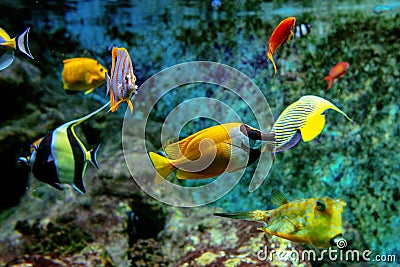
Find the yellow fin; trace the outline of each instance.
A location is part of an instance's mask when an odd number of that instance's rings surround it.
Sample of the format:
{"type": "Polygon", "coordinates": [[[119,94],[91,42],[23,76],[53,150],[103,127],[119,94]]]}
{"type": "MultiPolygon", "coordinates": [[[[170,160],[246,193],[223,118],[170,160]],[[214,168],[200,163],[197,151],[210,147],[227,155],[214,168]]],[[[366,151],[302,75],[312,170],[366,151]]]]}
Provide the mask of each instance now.
{"type": "Polygon", "coordinates": [[[85,95],[90,94],[88,93],[94,92],[92,91],[96,88],[91,88],[85,91],[85,95]]]}
{"type": "Polygon", "coordinates": [[[271,62],[272,62],[274,69],[274,76],[276,76],[276,72],[277,70],[276,65],[273,58],[273,54],[272,51],[269,50],[267,55],[271,62]]]}
{"type": "Polygon", "coordinates": [[[307,142],[312,140],[321,133],[325,125],[325,115],[321,114],[316,114],[307,118],[306,122],[304,126],[300,128],[301,133],[303,141],[307,142]]]}
{"type": "Polygon", "coordinates": [[[167,154],[169,158],[173,159],[177,159],[181,157],[180,146],[179,147],[179,142],[175,143],[174,143],[167,145],[164,149],[165,153],[167,154]]]}
{"type": "Polygon", "coordinates": [[[156,184],[158,184],[170,174],[175,168],[170,162],[168,159],[164,157],[153,152],[149,152],[149,155],[152,162],[156,170],[155,183],[156,184]]]}

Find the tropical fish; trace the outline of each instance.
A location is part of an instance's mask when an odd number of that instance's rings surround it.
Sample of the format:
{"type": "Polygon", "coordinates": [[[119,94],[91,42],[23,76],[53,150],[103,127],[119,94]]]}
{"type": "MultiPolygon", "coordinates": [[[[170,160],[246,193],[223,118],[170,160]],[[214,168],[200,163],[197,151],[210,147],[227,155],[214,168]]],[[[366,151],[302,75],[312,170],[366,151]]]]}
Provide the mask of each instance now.
{"type": "Polygon", "coordinates": [[[396,7],[396,6],[380,5],[379,6],[375,6],[373,10],[373,11],[375,14],[379,14],[384,13],[390,11],[396,7]]]}
{"type": "Polygon", "coordinates": [[[335,81],[339,78],[343,77],[349,67],[349,63],[345,62],[342,61],[342,62],[337,63],[334,67],[333,66],[329,72],[329,75],[324,78],[323,80],[327,81],[328,83],[326,90],[329,90],[331,87],[334,81],[335,81]]]}
{"type": "Polygon", "coordinates": [[[288,17],[280,22],[280,23],[274,30],[270,38],[269,43],[268,53],[267,55],[273,64],[274,70],[274,77],[276,74],[276,67],[275,63],[273,59],[273,54],[277,48],[279,48],[283,43],[287,41],[289,44],[289,42],[294,36],[293,30],[295,26],[296,21],[296,17],[288,17]]]}
{"type": "Polygon", "coordinates": [[[65,92],[69,94],[76,93],[80,91],[85,91],[85,94],[91,93],[95,88],[99,86],[105,82],[105,74],[107,73],[107,69],[100,64],[97,60],[90,58],[78,57],[80,58],[74,58],[63,60],[64,67],[62,73],[62,80],[64,87],[65,92]]]}
{"type": "Polygon", "coordinates": [[[272,127],[270,133],[275,134],[275,147],[274,152],[280,152],[289,149],[297,144],[300,139],[307,142],[312,140],[321,133],[325,125],[325,111],[328,109],[332,109],[344,115],[348,120],[352,121],[346,114],[326,99],[316,96],[308,95],[302,97],[297,101],[288,106],[279,116],[272,127]]]}
{"type": "Polygon", "coordinates": [[[276,189],[272,189],[271,202],[279,207],[271,210],[259,210],[231,213],[214,213],[214,215],[228,218],[252,221],[262,222],[263,226],[257,229],[264,231],[269,235],[272,235],[292,241],[297,243],[313,245],[317,247],[327,248],[331,245],[334,246],[339,239],[341,239],[344,231],[342,225],[342,214],[346,204],[342,199],[334,199],[325,196],[314,198],[295,200],[290,202],[282,192],[276,189]]]}
{"type": "Polygon", "coordinates": [[[137,92],[137,88],[138,88],[135,84],[136,78],[133,72],[133,68],[131,59],[127,50],[124,48],[113,47],[112,52],[112,60],[111,77],[106,73],[107,89],[107,95],[110,94],[110,109],[109,111],[113,112],[117,110],[119,106],[122,102],[127,102],[131,112],[133,111],[133,107],[132,100],[137,92]]]}
{"type": "Polygon", "coordinates": [[[155,184],[159,183],[175,170],[177,179],[201,179],[215,177],[225,172],[234,172],[244,168],[250,165],[258,159],[263,151],[259,148],[250,147],[250,141],[274,141],[273,135],[264,133],[245,124],[235,122],[215,126],[204,129],[184,139],[164,147],[167,157],[162,156],[152,152],[149,153],[150,158],[156,170],[155,184]]]}
{"type": "Polygon", "coordinates": [[[296,25],[295,28],[294,34],[294,38],[300,38],[304,37],[310,33],[311,29],[311,25],[303,23],[299,24],[301,25],[296,25]]]}
{"type": "Polygon", "coordinates": [[[13,62],[14,58],[14,50],[17,49],[32,59],[34,59],[30,52],[28,44],[28,35],[30,28],[28,27],[24,32],[16,37],[11,39],[7,32],[4,29],[0,28],[0,70],[7,68],[13,62]]]}
{"type": "Polygon", "coordinates": [[[213,0],[211,1],[211,5],[216,11],[222,4],[221,0],[213,0]]]}
{"type": "Polygon", "coordinates": [[[102,110],[109,106],[109,102],[102,107],[91,113],[81,118],[66,123],[55,129],[50,131],[43,137],[34,142],[31,146],[31,155],[27,157],[20,157],[19,161],[30,165],[33,174],[35,178],[50,185],[59,190],[63,190],[62,184],[69,184],[80,193],[86,192],[83,182],[83,177],[85,173],[88,161],[98,168],[96,154],[100,144],[96,146],[91,150],[87,150],[75,132],[75,126],[89,119],[102,110]]]}

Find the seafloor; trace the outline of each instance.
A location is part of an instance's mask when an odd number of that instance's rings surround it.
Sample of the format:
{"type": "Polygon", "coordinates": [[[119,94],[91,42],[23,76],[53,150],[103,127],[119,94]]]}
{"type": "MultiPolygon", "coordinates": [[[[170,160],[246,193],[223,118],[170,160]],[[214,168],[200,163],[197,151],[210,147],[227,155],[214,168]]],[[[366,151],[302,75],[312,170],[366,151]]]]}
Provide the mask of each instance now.
{"type": "MultiPolygon", "coordinates": [[[[0,5],[0,26],[14,36],[30,25],[29,44],[35,61],[18,54],[10,67],[0,72],[0,83],[3,107],[0,117],[0,163],[3,171],[0,192],[0,265],[15,266],[314,266],[378,265],[376,262],[258,261],[257,252],[266,245],[272,248],[301,251],[312,247],[276,238],[268,238],[251,223],[212,217],[213,211],[232,211],[273,208],[269,200],[272,187],[280,189],[291,199],[307,198],[324,195],[342,199],[348,203],[343,216],[347,249],[370,250],[376,255],[394,255],[400,260],[399,229],[400,172],[399,113],[400,10],[398,0],[387,4],[396,6],[386,13],[375,14],[372,9],[381,1],[303,1],[299,2],[223,1],[217,10],[207,1],[110,1],[3,1],[0,5]],[[87,194],[80,194],[67,185],[64,191],[58,191],[36,180],[27,169],[17,164],[17,158],[28,153],[30,143],[61,124],[88,114],[106,102],[105,85],[100,86],[91,94],[66,95],[61,84],[62,59],[83,56],[96,58],[105,66],[111,66],[110,49],[114,45],[127,48],[132,59],[139,86],[155,73],[175,64],[198,60],[218,62],[234,67],[249,76],[262,91],[274,115],[304,95],[318,95],[331,101],[352,118],[353,124],[334,111],[328,111],[325,129],[317,139],[307,143],[301,142],[294,148],[276,155],[267,179],[258,190],[248,193],[248,187],[254,166],[250,167],[235,188],[222,198],[205,206],[194,208],[180,208],[163,204],[144,193],[133,180],[125,162],[125,157],[141,168],[136,147],[142,142],[135,134],[134,129],[127,129],[122,150],[121,132],[125,110],[96,117],[80,125],[77,130],[89,148],[102,142],[98,155],[99,171],[89,165],[84,178],[87,194]],[[275,26],[286,16],[295,16],[298,24],[307,23],[312,26],[309,34],[282,46],[274,55],[278,68],[276,78],[266,55],[267,41],[275,26]],[[347,73],[327,91],[324,77],[339,60],[351,63],[347,73]]],[[[224,91],[210,85],[194,90],[180,91],[166,96],[148,120],[151,130],[146,137],[147,149],[155,151],[162,145],[156,134],[169,111],[184,100],[196,97],[224,98],[224,91]]],[[[181,136],[186,136],[208,126],[211,121],[198,119],[182,128],[181,136]]],[[[251,126],[255,118],[241,102],[230,106],[251,126]]],[[[139,92],[134,104],[137,110],[146,105],[146,92],[139,92]]],[[[133,117],[143,121],[142,113],[134,111],[133,117]]],[[[208,109],[203,106],[193,106],[194,110],[208,109]]],[[[383,266],[397,264],[385,262],[383,266]]]]}

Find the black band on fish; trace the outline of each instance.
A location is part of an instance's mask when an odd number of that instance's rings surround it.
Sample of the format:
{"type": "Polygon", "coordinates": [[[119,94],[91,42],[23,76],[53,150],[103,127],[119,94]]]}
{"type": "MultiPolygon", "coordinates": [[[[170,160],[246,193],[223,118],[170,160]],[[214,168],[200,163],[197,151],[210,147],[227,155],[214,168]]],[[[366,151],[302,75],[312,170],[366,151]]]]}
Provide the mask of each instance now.
{"type": "Polygon", "coordinates": [[[275,134],[273,133],[264,133],[245,124],[242,124],[240,127],[240,131],[250,139],[253,140],[271,141],[275,141],[275,134]]]}

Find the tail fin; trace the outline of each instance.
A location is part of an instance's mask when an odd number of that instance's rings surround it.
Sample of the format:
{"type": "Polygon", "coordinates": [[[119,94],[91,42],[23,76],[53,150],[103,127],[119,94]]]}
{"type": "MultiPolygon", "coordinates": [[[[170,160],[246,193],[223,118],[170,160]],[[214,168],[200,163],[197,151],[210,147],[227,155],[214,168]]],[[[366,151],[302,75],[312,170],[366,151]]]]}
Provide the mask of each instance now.
{"type": "Polygon", "coordinates": [[[149,155],[152,162],[157,172],[156,173],[155,180],[155,184],[157,184],[161,183],[162,179],[166,179],[166,178],[175,168],[170,162],[167,158],[152,152],[149,152],[149,155]]]}
{"type": "Polygon", "coordinates": [[[30,28],[28,27],[24,32],[17,37],[17,46],[19,50],[20,51],[32,59],[34,59],[35,58],[31,55],[28,44],[28,35],[30,28]]]}
{"type": "Polygon", "coordinates": [[[266,217],[267,213],[266,211],[256,210],[252,211],[243,212],[231,213],[215,213],[212,215],[217,216],[224,217],[234,219],[246,220],[251,221],[265,221],[264,218],[266,217]]]}
{"type": "Polygon", "coordinates": [[[333,83],[333,79],[332,77],[328,75],[329,76],[326,76],[323,80],[327,81],[328,83],[328,87],[327,85],[326,91],[328,91],[331,87],[333,83]]]}
{"type": "Polygon", "coordinates": [[[276,65],[273,58],[273,54],[271,50],[269,48],[267,56],[268,56],[268,57],[272,63],[274,68],[274,76],[276,76],[276,72],[277,70],[276,65]]]}
{"type": "Polygon", "coordinates": [[[102,143],[98,143],[94,148],[90,150],[90,161],[98,170],[99,168],[99,166],[97,160],[97,152],[101,144],[102,143]]]}

